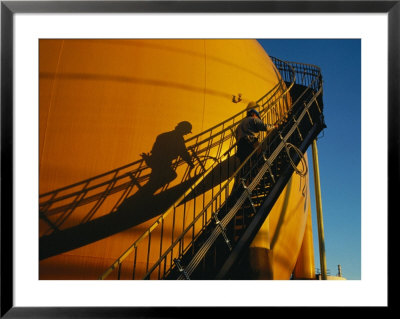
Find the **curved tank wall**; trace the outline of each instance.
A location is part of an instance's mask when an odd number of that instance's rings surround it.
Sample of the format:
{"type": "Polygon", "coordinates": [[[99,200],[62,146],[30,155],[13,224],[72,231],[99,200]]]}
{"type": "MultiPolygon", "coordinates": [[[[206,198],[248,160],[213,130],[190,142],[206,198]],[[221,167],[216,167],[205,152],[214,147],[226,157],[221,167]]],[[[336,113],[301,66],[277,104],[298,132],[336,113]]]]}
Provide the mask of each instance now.
{"type": "MultiPolygon", "coordinates": [[[[256,100],[272,89],[279,80],[271,60],[256,40],[40,40],[40,77],[39,188],[41,194],[91,177],[139,159],[142,152],[149,152],[158,134],[173,130],[180,121],[189,121],[192,125],[192,135],[199,133],[244,109],[249,101],[256,100]],[[232,96],[237,96],[240,92],[242,100],[237,103],[232,102],[232,96]]],[[[299,255],[305,232],[309,207],[309,190],[304,191],[305,180],[294,175],[283,192],[252,246],[270,249],[270,263],[274,279],[289,279],[299,255]],[[268,240],[259,239],[263,232],[268,234],[268,240]]],[[[96,279],[153,221],[149,220],[137,226],[39,262],[40,279],[96,279]]],[[[41,222],[40,231],[45,227],[41,222]]]]}
{"type": "MultiPolygon", "coordinates": [[[[309,180],[308,173],[304,176],[294,173],[279,197],[266,220],[250,246],[249,253],[250,272],[249,279],[272,279],[279,280],[290,279],[293,272],[297,279],[314,279],[315,275],[312,232],[309,180]],[[260,271],[265,268],[267,271],[260,271]]],[[[296,167],[301,174],[308,172],[308,164],[307,153],[303,161],[296,167]]]]}

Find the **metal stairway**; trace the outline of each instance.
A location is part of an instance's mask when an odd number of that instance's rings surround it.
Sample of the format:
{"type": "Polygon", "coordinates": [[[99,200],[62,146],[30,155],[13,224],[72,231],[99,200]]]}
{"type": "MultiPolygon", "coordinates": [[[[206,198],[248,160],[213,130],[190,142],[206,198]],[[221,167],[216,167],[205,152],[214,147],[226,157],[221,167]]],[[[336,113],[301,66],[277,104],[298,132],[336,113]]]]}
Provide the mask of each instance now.
{"type": "MultiPolygon", "coordinates": [[[[216,173],[222,167],[216,164],[204,169],[203,173],[174,205],[165,213],[102,274],[99,279],[223,279],[238,278],[237,268],[244,253],[266,218],[278,197],[293,173],[306,174],[296,167],[303,159],[303,155],[311,143],[325,127],[323,115],[322,90],[322,77],[318,67],[299,63],[285,62],[272,58],[284,81],[277,90],[269,92],[265,103],[261,100],[262,108],[260,112],[265,123],[279,123],[278,129],[267,135],[262,135],[260,145],[241,166],[228,167],[227,173],[211,186],[211,199],[198,207],[194,204],[191,221],[185,225],[186,203],[195,200],[204,192],[204,181],[208,178],[214,179],[216,173]],[[147,250],[147,259],[144,272],[136,272],[138,249],[147,250]],[[167,218],[172,218],[173,227],[169,234],[170,245],[164,248],[167,229],[167,218]],[[176,209],[183,206],[183,222],[175,229],[179,219],[176,209]],[[152,237],[159,239],[152,241],[152,237]]],[[[218,158],[219,164],[224,160],[230,163],[231,153],[235,145],[231,143],[229,149],[218,158]]],[[[230,127],[231,135],[238,122],[230,127]]]]}
{"type": "MultiPolygon", "coordinates": [[[[309,107],[303,108],[297,105],[293,108],[288,116],[289,120],[280,127],[278,132],[268,136],[260,147],[262,153],[257,156],[257,150],[245,167],[245,173],[239,177],[240,181],[233,190],[231,195],[225,203],[214,212],[213,216],[201,235],[192,243],[192,247],[178,259],[175,259],[175,265],[163,279],[241,279],[241,258],[262,225],[280,194],[294,172],[303,175],[307,174],[307,164],[303,161],[301,171],[296,166],[302,161],[304,152],[324,127],[322,119],[317,112],[311,112],[311,109],[318,108],[317,103],[309,101],[309,107]],[[310,115],[308,124],[302,121],[305,114],[310,115]]],[[[295,87],[295,91],[304,89],[301,87],[295,87]]],[[[152,278],[150,272],[146,279],[152,278]]]]}

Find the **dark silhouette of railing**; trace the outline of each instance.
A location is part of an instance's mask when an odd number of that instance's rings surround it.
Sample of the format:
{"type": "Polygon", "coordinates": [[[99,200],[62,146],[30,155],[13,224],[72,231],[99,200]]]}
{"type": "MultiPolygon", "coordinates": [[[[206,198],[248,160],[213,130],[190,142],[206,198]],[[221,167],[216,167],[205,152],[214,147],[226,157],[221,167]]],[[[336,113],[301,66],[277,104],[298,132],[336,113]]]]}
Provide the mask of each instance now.
{"type": "MultiPolygon", "coordinates": [[[[39,195],[39,218],[46,223],[41,223],[40,236],[40,260],[68,250],[76,248],[113,234],[136,224],[164,213],[182,201],[178,200],[175,204],[165,201],[156,207],[146,216],[141,216],[137,220],[130,218],[128,223],[128,214],[134,215],[129,206],[126,209],[126,203],[133,199],[148,182],[151,175],[151,169],[142,159],[121,167],[65,187],[39,195]],[[118,221],[120,225],[104,231],[107,220],[118,221]],[[92,237],[87,236],[89,226],[91,231],[92,237]],[[72,236],[74,244],[70,244],[72,236]],[[98,231],[96,236],[96,227],[98,231]]],[[[219,185],[233,173],[236,164],[234,159],[231,155],[235,148],[234,130],[246,113],[244,110],[201,133],[186,140],[185,144],[195,161],[195,168],[191,170],[181,158],[176,159],[172,164],[174,169],[183,171],[179,180],[163,185],[157,198],[167,197],[178,199],[190,186],[214,191],[215,186],[219,185]],[[168,196],[173,192],[173,196],[168,196]]],[[[286,87],[282,80],[276,86],[257,101],[259,105],[259,111],[275,122],[278,118],[277,113],[269,110],[269,106],[274,103],[282,108],[280,96],[284,95],[286,87]]],[[[184,202],[188,200],[194,193],[190,195],[186,194],[184,202]]]]}

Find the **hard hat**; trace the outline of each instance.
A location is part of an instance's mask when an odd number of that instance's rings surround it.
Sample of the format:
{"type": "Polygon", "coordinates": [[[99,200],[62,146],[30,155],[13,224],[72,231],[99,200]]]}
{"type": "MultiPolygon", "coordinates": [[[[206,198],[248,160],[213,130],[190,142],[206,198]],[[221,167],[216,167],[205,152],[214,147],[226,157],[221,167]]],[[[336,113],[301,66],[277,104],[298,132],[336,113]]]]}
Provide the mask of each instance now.
{"type": "Polygon", "coordinates": [[[175,129],[183,134],[187,134],[191,133],[192,127],[191,123],[187,121],[183,121],[179,123],[178,123],[175,129]]]}
{"type": "Polygon", "coordinates": [[[251,100],[248,104],[246,109],[254,109],[255,107],[259,107],[259,106],[256,102],[252,101],[251,100]]]}
{"type": "Polygon", "coordinates": [[[258,111],[254,109],[250,109],[249,111],[248,109],[247,116],[252,116],[250,115],[254,114],[260,119],[261,119],[260,115],[258,111]]]}

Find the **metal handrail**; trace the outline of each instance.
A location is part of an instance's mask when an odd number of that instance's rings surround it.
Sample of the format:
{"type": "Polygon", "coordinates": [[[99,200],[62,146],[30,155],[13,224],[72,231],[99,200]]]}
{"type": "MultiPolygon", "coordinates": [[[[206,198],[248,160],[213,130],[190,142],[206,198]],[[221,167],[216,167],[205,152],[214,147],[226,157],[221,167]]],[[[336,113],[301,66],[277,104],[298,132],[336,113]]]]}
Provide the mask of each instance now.
{"type": "MultiPolygon", "coordinates": [[[[94,179],[98,179],[108,175],[141,163],[145,163],[143,159],[125,165],[115,169],[109,171],[75,183],[38,195],[40,199],[41,198],[63,191],[67,189],[74,188],[79,185],[87,183],[94,180],[94,179]]],[[[185,144],[193,140],[198,139],[198,137],[204,135],[208,133],[214,129],[225,124],[229,122],[240,115],[244,114],[246,111],[240,111],[226,120],[196,135],[185,140],[185,144]]],[[[212,137],[218,135],[216,134],[212,136],[205,139],[200,142],[203,143],[211,139],[212,137]]],[[[275,94],[279,83],[269,92],[275,91],[275,94]]],[[[193,149],[199,142],[194,145],[188,147],[188,149],[193,149]]],[[[146,169],[148,165],[144,164],[141,170],[146,169]]],[[[76,193],[66,195],[71,196],[76,195],[76,193]]],[[[62,199],[66,199],[65,195],[62,199]]],[[[258,103],[262,98],[257,101],[258,103]]],[[[269,94],[267,93],[264,97],[269,94]]],[[[266,104],[268,101],[263,103],[266,104]]],[[[228,127],[229,129],[232,125],[228,127]]]]}
{"type": "MultiPolygon", "coordinates": [[[[154,229],[163,224],[164,219],[172,212],[174,207],[188,196],[202,180],[201,179],[191,186],[186,193],[179,198],[177,202],[173,205],[152,224],[142,235],[99,277],[99,279],[105,279],[116,268],[121,266],[122,262],[133,252],[137,249],[139,244],[143,241],[143,239],[149,236],[154,229]]],[[[273,106],[278,104],[278,102],[286,98],[295,82],[295,73],[292,69],[291,84],[284,91],[282,94],[273,101],[265,108],[260,112],[263,117],[265,117],[268,111],[272,110],[273,106]]],[[[203,173],[203,178],[215,167],[214,163],[207,171],[203,173]]],[[[229,152],[233,149],[231,148],[222,156],[229,156],[229,152]]],[[[263,106],[267,104],[267,103],[271,101],[271,98],[261,104],[263,106]]],[[[267,94],[257,101],[259,103],[264,98],[269,94],[267,94]]],[[[278,59],[274,58],[274,61],[285,63],[278,59]]],[[[209,207],[212,201],[205,206],[209,207]]],[[[278,117],[276,122],[281,121],[278,117]]],[[[225,121],[223,122],[227,122],[234,117],[225,121]]],[[[282,83],[279,83],[280,87],[282,87],[282,83]]],[[[292,68],[289,64],[288,69],[292,68]]],[[[233,174],[236,176],[237,171],[233,174]]],[[[228,182],[232,181],[231,177],[228,182]]]]}
{"type": "MultiPolygon", "coordinates": [[[[143,159],[125,165],[115,169],[109,171],[78,182],[74,183],[70,185],[59,188],[39,195],[40,198],[59,192],[63,191],[67,189],[76,187],[77,186],[105,176],[116,172],[121,170],[132,166],[136,164],[143,163],[143,159]]],[[[200,133],[185,140],[185,144],[190,142],[193,140],[198,139],[198,137],[206,134],[220,126],[223,126],[224,124],[229,122],[240,115],[244,115],[245,111],[240,111],[234,115],[210,128],[200,133]]],[[[274,92],[274,95],[277,91],[277,88],[279,88],[280,83],[278,83],[267,93],[256,102],[258,103],[264,99],[270,92],[274,92]]],[[[194,148],[197,144],[195,145],[187,147],[189,148],[194,148]]],[[[144,163],[143,170],[148,167],[144,163]]],[[[265,105],[268,101],[268,100],[261,105],[261,106],[265,105]]],[[[202,142],[206,141],[211,138],[207,138],[206,140],[200,141],[202,142]]]]}
{"type": "MultiPolygon", "coordinates": [[[[181,275],[176,279],[190,279],[190,276],[216,240],[218,236],[222,234],[226,236],[224,233],[224,229],[235,216],[245,201],[263,177],[279,154],[287,145],[287,141],[294,133],[310,108],[322,91],[322,87],[320,87],[304,106],[302,111],[297,118],[298,122],[291,126],[285,137],[280,136],[281,141],[269,158],[265,158],[265,152],[263,156],[259,156],[256,164],[246,173],[249,174],[253,167],[258,167],[259,162],[262,161],[263,165],[251,182],[242,193],[236,202],[230,210],[218,223],[221,227],[215,227],[212,233],[201,247],[192,258],[188,265],[184,269],[181,265],[181,275]]],[[[152,271],[156,270],[156,265],[147,273],[146,278],[149,279],[152,271]]],[[[319,78],[319,74],[306,89],[310,88],[319,78]]],[[[210,201],[212,202],[218,200],[219,193],[210,201]]],[[[186,235],[182,234],[178,240],[177,238],[175,245],[186,235]]],[[[247,160],[248,161],[258,150],[254,150],[247,160]]],[[[186,231],[189,231],[193,225],[190,225],[186,231]]],[[[262,148],[262,143],[260,143],[258,149],[262,148]]],[[[220,193],[226,190],[225,189],[221,189],[220,193]]],[[[218,215],[218,211],[216,211],[214,215],[218,215]]],[[[198,218],[202,217],[200,212],[198,218]]],[[[231,249],[231,245],[229,241],[230,250],[231,249]]],[[[164,258],[168,254],[164,254],[164,258]]],[[[185,253],[184,251],[181,256],[185,253]]],[[[225,188],[227,184],[223,187],[225,188]]],[[[226,237],[228,241],[230,240],[226,237]]]]}
{"type": "MultiPolygon", "coordinates": [[[[120,202],[129,195],[129,193],[135,185],[140,185],[146,182],[151,174],[148,173],[143,175],[143,171],[149,170],[143,159],[110,171],[56,190],[39,195],[39,199],[47,199],[39,204],[40,208],[40,216],[51,225],[44,234],[59,227],[69,218],[77,207],[99,200],[94,209],[90,211],[85,220],[92,218],[101,205],[107,195],[123,191],[121,197],[113,207],[111,212],[115,210],[120,202]],[[48,217],[56,214],[62,214],[55,223],[49,223],[48,217]],[[105,181],[104,178],[109,175],[112,177],[105,181]],[[70,193],[64,193],[70,189],[70,193]],[[103,190],[104,186],[108,189],[103,190]],[[56,206],[57,202],[61,205],[56,206]],[[65,203],[68,199],[70,202],[65,203]],[[95,194],[92,193],[98,190],[95,194]]],[[[200,155],[205,153],[207,155],[212,147],[220,146],[226,141],[230,139],[232,145],[234,137],[232,134],[234,128],[237,124],[245,115],[245,111],[241,111],[224,121],[186,140],[186,144],[195,143],[186,147],[193,153],[197,155],[197,158],[202,157],[204,161],[198,160],[198,166],[204,168],[210,157],[200,155]],[[227,132],[229,133],[221,139],[213,142],[216,138],[221,136],[227,132]],[[204,145],[203,149],[197,150],[201,145],[204,145]]],[[[282,83],[278,83],[275,87],[257,101],[260,105],[260,113],[264,112],[264,106],[279,93],[282,88],[282,83]]],[[[185,164],[181,159],[177,159],[173,165],[178,166],[185,164]]],[[[189,178],[189,171],[183,175],[182,182],[189,178]]],[[[199,179],[205,173],[203,169],[203,172],[199,174],[199,179]]]]}
{"type": "MultiPolygon", "coordinates": [[[[214,203],[219,201],[221,208],[226,202],[221,203],[221,194],[229,191],[230,182],[236,179],[242,168],[252,158],[255,153],[259,151],[263,144],[262,141],[259,146],[249,155],[247,159],[224,184],[219,191],[209,202],[187,227],[175,241],[164,253],[147,273],[144,279],[149,279],[152,272],[166,259],[168,255],[172,254],[175,247],[179,244],[179,254],[180,256],[184,255],[187,250],[191,248],[189,244],[183,249],[180,248],[182,242],[184,238],[195,226],[196,222],[203,218],[209,208],[213,206],[214,203]]],[[[216,227],[213,232],[207,240],[207,243],[203,245],[191,262],[187,267],[184,272],[178,279],[184,279],[188,277],[204,256],[206,252],[220,234],[224,232],[223,228],[227,226],[230,221],[235,215],[240,207],[246,199],[247,195],[247,190],[245,190],[234,206],[224,219],[219,222],[222,228],[216,227]]],[[[251,192],[265,173],[269,166],[276,158],[283,148],[288,146],[286,142],[298,127],[298,122],[290,128],[285,137],[282,137],[282,141],[269,158],[265,160],[266,162],[253,181],[247,188],[251,192]]],[[[314,97],[305,107],[303,111],[300,115],[297,120],[301,121],[316,97],[314,97]]],[[[218,210],[216,209],[209,221],[210,223],[214,216],[218,216],[218,210]]],[[[308,87],[309,89],[317,80],[317,76],[308,87]]],[[[316,94],[317,97],[320,94],[321,88],[316,94]]],[[[225,201],[228,199],[225,196],[225,201]]],[[[202,228],[205,229],[207,225],[202,228]]]]}

